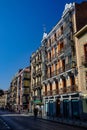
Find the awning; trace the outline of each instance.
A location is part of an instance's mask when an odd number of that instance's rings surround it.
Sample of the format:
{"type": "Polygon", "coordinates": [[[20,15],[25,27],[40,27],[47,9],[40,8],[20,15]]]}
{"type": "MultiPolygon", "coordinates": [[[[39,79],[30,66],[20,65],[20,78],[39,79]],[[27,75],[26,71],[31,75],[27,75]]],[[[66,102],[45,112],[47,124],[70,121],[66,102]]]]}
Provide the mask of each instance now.
{"type": "Polygon", "coordinates": [[[34,100],[33,103],[37,105],[42,105],[44,104],[40,101],[42,100],[34,100]]]}

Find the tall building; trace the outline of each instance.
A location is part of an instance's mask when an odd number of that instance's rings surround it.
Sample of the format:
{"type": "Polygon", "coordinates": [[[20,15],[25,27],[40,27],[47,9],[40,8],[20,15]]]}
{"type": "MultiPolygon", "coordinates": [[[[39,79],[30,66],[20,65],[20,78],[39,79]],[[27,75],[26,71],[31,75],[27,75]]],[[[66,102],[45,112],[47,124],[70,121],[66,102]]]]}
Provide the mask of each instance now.
{"type": "Polygon", "coordinates": [[[32,104],[32,110],[34,106],[38,105],[38,108],[42,103],[42,54],[41,49],[42,51],[41,46],[37,51],[36,49],[36,53],[35,51],[31,56],[31,82],[32,90],[31,88],[32,96],[32,100],[31,98],[32,104]]]}
{"type": "Polygon", "coordinates": [[[31,106],[29,105],[31,105],[30,100],[31,84],[31,67],[27,67],[23,69],[20,69],[17,73],[13,78],[10,84],[10,87],[8,91],[7,100],[7,105],[8,109],[15,111],[25,111],[27,110],[28,112],[31,106]]]}
{"type": "Polygon", "coordinates": [[[17,99],[18,109],[19,111],[24,110],[24,111],[29,110],[30,106],[30,98],[31,84],[31,68],[29,67],[27,67],[23,69],[20,69],[17,75],[17,99]]]}
{"type": "Polygon", "coordinates": [[[87,118],[87,24],[82,28],[75,34],[76,40],[75,44],[76,42],[76,47],[77,61],[78,74],[79,88],[80,92],[81,90],[81,96],[83,108],[83,116],[86,116],[87,118]]]}
{"type": "Polygon", "coordinates": [[[76,41],[74,37],[74,34],[82,28],[87,22],[87,15],[86,11],[87,7],[87,2],[83,2],[80,4],[74,3],[66,4],[62,16],[60,20],[54,28],[47,34],[43,38],[41,42],[42,42],[43,53],[42,54],[43,59],[42,63],[43,79],[43,95],[44,109],[44,113],[45,115],[54,116],[58,116],[68,118],[78,118],[81,116],[82,112],[82,108],[81,91],[81,87],[83,87],[79,85],[78,69],[77,62],[76,47],[75,43],[76,41]]]}
{"type": "Polygon", "coordinates": [[[0,95],[0,108],[4,109],[5,108],[7,107],[7,91],[4,91],[3,95],[0,95]]]}

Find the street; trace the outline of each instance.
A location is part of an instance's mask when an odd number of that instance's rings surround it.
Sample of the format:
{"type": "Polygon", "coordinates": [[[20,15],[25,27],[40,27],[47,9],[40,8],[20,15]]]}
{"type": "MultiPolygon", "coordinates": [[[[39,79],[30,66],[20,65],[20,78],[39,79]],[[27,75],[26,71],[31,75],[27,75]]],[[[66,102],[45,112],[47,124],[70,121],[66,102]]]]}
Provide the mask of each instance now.
{"type": "Polygon", "coordinates": [[[0,118],[6,123],[8,127],[5,129],[1,129],[0,127],[0,130],[50,130],[48,129],[53,130],[58,130],[56,129],[63,130],[67,130],[65,129],[70,130],[85,130],[85,128],[83,128],[71,126],[66,125],[62,124],[49,121],[37,118],[35,121],[33,116],[30,116],[21,114],[17,114],[10,112],[4,111],[0,111],[0,118]]]}

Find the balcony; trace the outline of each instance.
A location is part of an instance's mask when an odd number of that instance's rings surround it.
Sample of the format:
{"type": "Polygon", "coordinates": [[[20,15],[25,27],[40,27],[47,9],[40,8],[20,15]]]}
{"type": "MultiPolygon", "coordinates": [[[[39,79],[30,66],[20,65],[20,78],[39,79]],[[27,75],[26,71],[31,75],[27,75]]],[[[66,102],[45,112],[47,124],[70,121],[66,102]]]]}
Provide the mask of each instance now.
{"type": "Polygon", "coordinates": [[[52,91],[53,95],[55,95],[59,93],[59,91],[60,90],[56,89],[52,91]]]}
{"type": "Polygon", "coordinates": [[[33,86],[32,84],[33,88],[32,86],[33,90],[39,88],[41,88],[41,81],[37,81],[39,82],[33,84],[33,86]]]}
{"type": "Polygon", "coordinates": [[[71,87],[71,91],[74,92],[78,91],[78,86],[76,85],[72,85],[71,87]]]}
{"type": "Polygon", "coordinates": [[[47,96],[47,92],[43,92],[43,96],[47,96]]]}
{"type": "Polygon", "coordinates": [[[42,74],[42,71],[40,67],[36,72],[36,74],[37,76],[42,74]]]}
{"type": "Polygon", "coordinates": [[[51,73],[48,73],[46,77],[47,79],[52,77],[51,73]]]}
{"type": "Polygon", "coordinates": [[[47,60],[47,63],[51,62],[51,58],[47,58],[46,62],[47,60]]]}
{"type": "Polygon", "coordinates": [[[63,93],[66,93],[67,92],[67,88],[65,87],[63,87],[63,93]]]}
{"type": "Polygon", "coordinates": [[[56,56],[55,55],[54,53],[51,58],[51,60],[54,60],[56,56]]]}
{"type": "Polygon", "coordinates": [[[87,67],[87,55],[81,57],[82,65],[85,67],[87,67]]]}
{"type": "Polygon", "coordinates": [[[59,94],[63,94],[63,88],[60,88],[59,90],[59,94]]]}
{"type": "Polygon", "coordinates": [[[48,91],[47,92],[47,96],[51,96],[52,94],[52,90],[48,91]]]}
{"type": "Polygon", "coordinates": [[[40,87],[41,87],[41,81],[39,81],[35,84],[40,87]]]}
{"type": "Polygon", "coordinates": [[[65,71],[64,67],[60,67],[58,70],[58,74],[60,74],[64,72],[65,71]]]}
{"type": "Polygon", "coordinates": [[[73,57],[72,59],[73,61],[72,62],[65,65],[65,70],[67,71],[71,69],[76,67],[76,61],[74,61],[73,57]]]}
{"type": "Polygon", "coordinates": [[[64,46],[64,51],[67,51],[71,49],[71,45],[69,43],[64,46]]]}
{"type": "Polygon", "coordinates": [[[36,66],[36,61],[32,62],[32,65],[35,66],[36,66]]]}
{"type": "Polygon", "coordinates": [[[65,70],[67,71],[71,69],[72,69],[72,62],[65,65],[65,70]]]}
{"type": "Polygon", "coordinates": [[[65,87],[63,87],[59,89],[59,94],[63,94],[67,92],[67,88],[65,87]]]}
{"type": "Polygon", "coordinates": [[[59,68],[59,69],[47,74],[47,75],[42,78],[45,80],[51,78],[58,75],[59,74],[66,72],[65,71],[65,69],[66,68],[63,67],[59,68]]]}
{"type": "Polygon", "coordinates": [[[76,85],[72,85],[67,87],[67,92],[74,92],[78,91],[78,86],[76,85]]]}
{"type": "Polygon", "coordinates": [[[41,57],[36,60],[36,64],[40,64],[42,62],[42,58],[41,57]]]}
{"type": "Polygon", "coordinates": [[[36,76],[36,72],[34,71],[32,75],[33,78],[37,77],[36,76]]]}
{"type": "Polygon", "coordinates": [[[61,56],[64,52],[64,48],[63,48],[58,52],[58,56],[61,56]]]}

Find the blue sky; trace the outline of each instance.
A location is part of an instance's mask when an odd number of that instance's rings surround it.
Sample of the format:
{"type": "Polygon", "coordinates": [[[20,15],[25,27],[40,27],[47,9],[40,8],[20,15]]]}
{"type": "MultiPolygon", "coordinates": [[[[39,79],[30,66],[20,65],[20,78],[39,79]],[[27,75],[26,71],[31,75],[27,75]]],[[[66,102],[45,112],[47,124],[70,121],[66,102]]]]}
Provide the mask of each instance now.
{"type": "MultiPolygon", "coordinates": [[[[11,81],[16,72],[21,68],[24,68],[29,65],[29,59],[33,51],[34,52],[39,47],[41,43],[40,44],[43,34],[43,27],[45,24],[47,33],[55,26],[61,17],[64,7],[66,3],[74,2],[74,0],[30,0],[0,0],[0,88],[4,89],[5,90],[9,88],[10,84],[11,81]]],[[[82,0],[75,0],[75,2],[79,2],[78,3],[82,2],[82,0]]]]}

